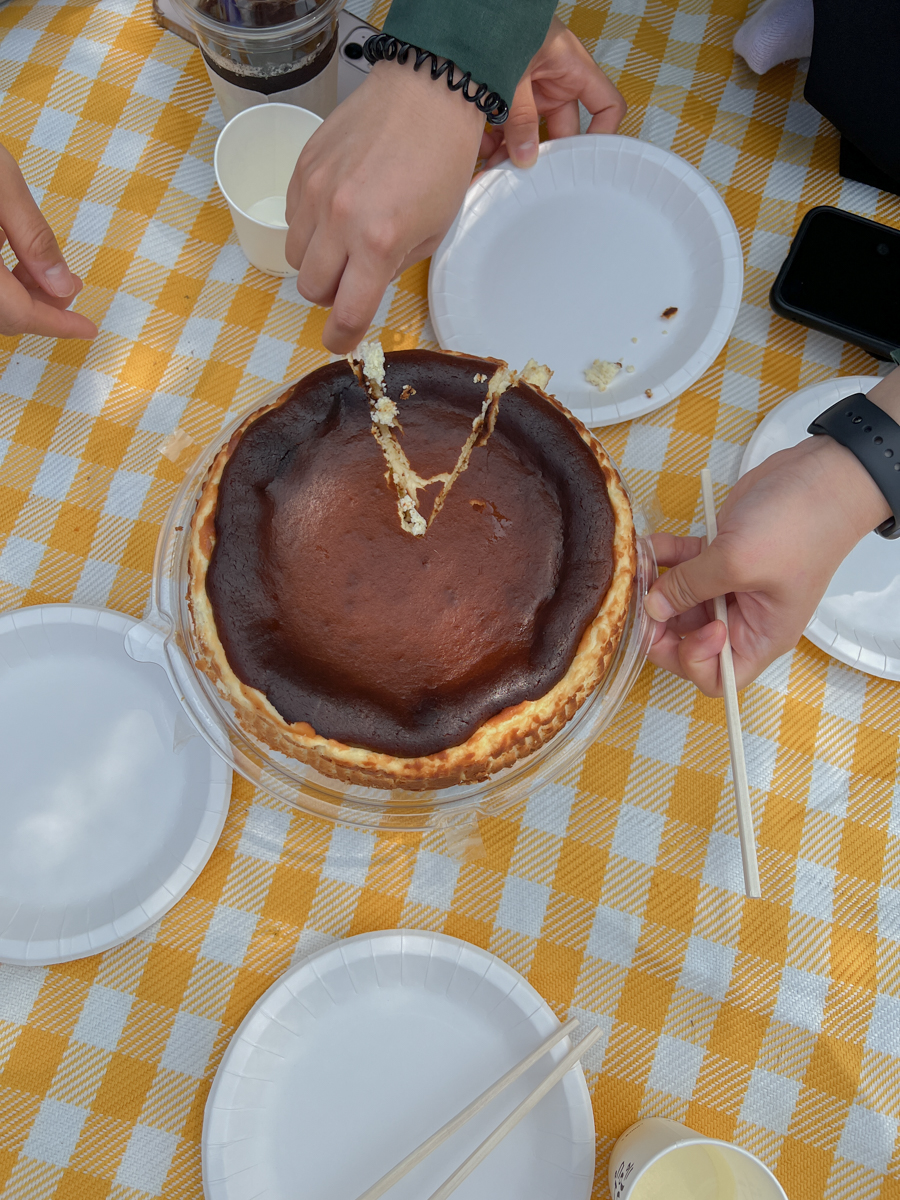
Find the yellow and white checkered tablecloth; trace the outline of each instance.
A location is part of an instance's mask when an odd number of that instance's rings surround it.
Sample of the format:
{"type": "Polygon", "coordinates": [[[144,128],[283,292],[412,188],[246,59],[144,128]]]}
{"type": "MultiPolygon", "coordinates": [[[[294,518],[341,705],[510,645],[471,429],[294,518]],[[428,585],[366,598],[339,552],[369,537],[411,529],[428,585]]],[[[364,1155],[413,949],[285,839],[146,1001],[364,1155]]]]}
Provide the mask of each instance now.
{"type": "MultiPolygon", "coordinates": [[[[744,692],[743,707],[765,899],[744,900],[722,705],[648,667],[615,723],[576,771],[480,826],[480,841],[366,833],[310,819],[236,781],[229,820],[217,851],[186,898],[158,925],[115,951],[51,969],[0,968],[0,1196],[5,1200],[199,1200],[201,1116],[210,1081],[231,1034],[252,1003],[296,957],[345,935],[394,925],[442,930],[489,948],[521,970],[556,1008],[604,1031],[586,1062],[598,1133],[597,1197],[607,1196],[606,1163],[612,1140],[639,1115],[667,1115],[750,1148],[775,1169],[791,1200],[900,1198],[900,790],[897,781],[900,687],[847,670],[805,642],[744,692]]],[[[0,130],[86,285],[77,305],[102,327],[95,344],[0,339],[0,606],[72,601],[143,613],[158,526],[190,456],[172,463],[158,447],[178,427],[199,445],[271,385],[327,361],[319,340],[324,314],[300,300],[292,283],[260,275],[242,259],[210,163],[221,119],[197,51],[153,24],[148,0],[13,0],[0,10],[0,130]]],[[[745,300],[733,335],[714,367],[675,404],[603,436],[642,502],[670,530],[699,529],[698,468],[709,462],[721,497],[735,478],[742,448],[761,417],[793,389],[834,374],[871,371],[864,354],[773,317],[766,293],[803,211],[830,202],[900,226],[900,201],[836,176],[837,136],[802,100],[803,72],[791,64],[757,80],[729,48],[744,0],[585,0],[558,10],[617,82],[631,105],[623,130],[683,154],[719,187],[739,226],[747,261],[745,300]]],[[[390,289],[376,320],[387,348],[432,344],[421,264],[390,289]]],[[[355,11],[378,21],[388,6],[356,0],[355,11]]]]}

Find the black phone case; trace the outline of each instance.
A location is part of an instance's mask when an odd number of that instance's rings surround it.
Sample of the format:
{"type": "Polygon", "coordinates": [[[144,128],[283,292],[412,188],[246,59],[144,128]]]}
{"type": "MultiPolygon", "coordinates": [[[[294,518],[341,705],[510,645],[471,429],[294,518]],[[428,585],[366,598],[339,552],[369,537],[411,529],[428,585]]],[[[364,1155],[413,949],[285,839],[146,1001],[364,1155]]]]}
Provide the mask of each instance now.
{"type": "Polygon", "coordinates": [[[896,347],[873,334],[849,325],[832,321],[812,311],[800,308],[787,302],[782,293],[782,287],[808,226],[817,213],[824,211],[839,212],[844,219],[880,229],[885,229],[895,236],[897,231],[863,217],[827,206],[816,206],[805,215],[795,235],[787,256],[770,291],[770,306],[777,315],[794,322],[825,333],[857,346],[880,360],[889,360],[896,347]]]}

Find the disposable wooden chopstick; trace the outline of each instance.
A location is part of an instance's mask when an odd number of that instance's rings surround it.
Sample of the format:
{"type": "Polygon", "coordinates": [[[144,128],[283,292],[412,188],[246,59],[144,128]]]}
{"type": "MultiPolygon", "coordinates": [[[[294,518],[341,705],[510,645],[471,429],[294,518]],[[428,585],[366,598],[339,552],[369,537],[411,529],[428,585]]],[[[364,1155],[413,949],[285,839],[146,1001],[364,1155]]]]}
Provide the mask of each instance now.
{"type": "Polygon", "coordinates": [[[428,1200],[444,1200],[459,1186],[508,1134],[540,1101],[563,1077],[594,1043],[601,1034],[601,1028],[595,1027],[566,1055],[554,1069],[505,1119],[449,1177],[431,1196],[428,1200]]]}
{"type": "Polygon", "coordinates": [[[376,1200],[392,1187],[411,1170],[422,1161],[532,1066],[548,1051],[578,1026],[578,1019],[572,1018],[559,1027],[532,1052],[514,1066],[396,1165],[357,1198],[360,1200],[376,1200]]]}
{"type": "MultiPolygon", "coordinates": [[[[726,642],[720,654],[720,659],[727,727],[734,784],[746,896],[761,897],[755,837],[741,728],[741,723],[725,597],[716,597],[714,601],[715,617],[726,625],[726,642]]],[[[701,485],[708,544],[717,537],[717,520],[711,473],[706,467],[701,472],[701,485]]]]}

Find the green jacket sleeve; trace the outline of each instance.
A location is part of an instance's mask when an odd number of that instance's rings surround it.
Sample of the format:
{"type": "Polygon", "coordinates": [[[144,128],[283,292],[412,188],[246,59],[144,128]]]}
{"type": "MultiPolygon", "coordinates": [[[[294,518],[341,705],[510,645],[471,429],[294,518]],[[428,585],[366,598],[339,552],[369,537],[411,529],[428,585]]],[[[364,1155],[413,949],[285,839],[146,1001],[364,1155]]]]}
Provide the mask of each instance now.
{"type": "Polygon", "coordinates": [[[485,84],[511,105],[516,87],[530,60],[543,42],[556,6],[556,0],[393,0],[384,25],[384,33],[453,61],[463,71],[469,71],[474,83],[485,84]]]}

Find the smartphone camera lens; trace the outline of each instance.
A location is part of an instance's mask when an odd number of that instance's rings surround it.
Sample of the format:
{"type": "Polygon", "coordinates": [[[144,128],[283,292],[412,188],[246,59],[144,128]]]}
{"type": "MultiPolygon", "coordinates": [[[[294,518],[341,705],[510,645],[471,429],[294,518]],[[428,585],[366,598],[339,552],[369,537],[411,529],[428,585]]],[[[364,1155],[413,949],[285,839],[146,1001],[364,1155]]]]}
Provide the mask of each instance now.
{"type": "Polygon", "coordinates": [[[887,244],[882,242],[877,245],[877,253],[882,256],[887,256],[889,253],[889,248],[887,244]]]}
{"type": "MultiPolygon", "coordinates": [[[[344,53],[347,59],[358,60],[363,57],[363,48],[359,43],[353,42],[348,42],[344,48],[344,53]]],[[[883,252],[887,253],[887,247],[885,247],[883,252]]],[[[882,252],[881,247],[879,247],[879,252],[882,252]]]]}

